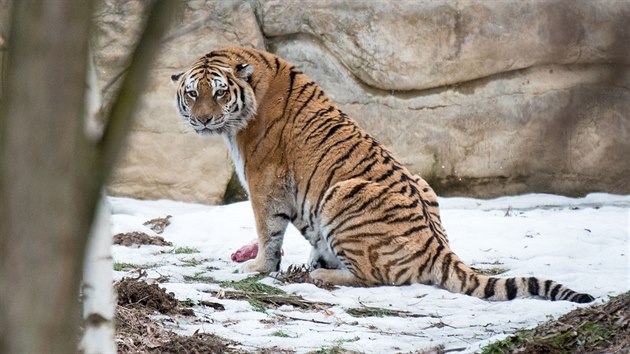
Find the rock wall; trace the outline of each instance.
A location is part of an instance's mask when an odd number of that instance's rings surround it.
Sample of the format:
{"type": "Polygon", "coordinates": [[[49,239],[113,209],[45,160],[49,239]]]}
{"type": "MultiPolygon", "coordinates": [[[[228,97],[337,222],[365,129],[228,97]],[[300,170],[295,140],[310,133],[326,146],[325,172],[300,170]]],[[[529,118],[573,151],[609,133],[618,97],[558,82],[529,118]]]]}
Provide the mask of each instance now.
{"type": "MultiPolygon", "coordinates": [[[[241,45],[263,49],[263,39],[252,7],[247,2],[227,1],[186,1],[176,16],[175,24],[165,39],[162,53],[152,69],[153,78],[143,94],[144,98],[128,143],[128,149],[117,169],[108,190],[112,194],[147,199],[167,199],[216,204],[222,202],[224,193],[233,170],[229,154],[222,139],[218,137],[202,139],[186,127],[175,111],[175,86],[169,77],[187,67],[199,57],[213,49],[237,43],[241,45]]],[[[104,88],[115,86],[116,79],[124,69],[128,54],[132,51],[142,25],[142,14],[146,5],[145,1],[105,0],[100,3],[95,15],[95,59],[104,88]]],[[[106,96],[114,89],[107,89],[106,96]]]]}
{"type": "Polygon", "coordinates": [[[355,2],[350,5],[332,1],[309,2],[277,0],[262,2],[263,31],[268,41],[269,50],[295,63],[322,85],[347,112],[394,151],[411,170],[425,176],[439,193],[485,197],[528,192],[580,194],[596,191],[630,193],[630,25],[630,3],[622,1],[441,1],[355,2]]]}
{"type": "MultiPolygon", "coordinates": [[[[174,110],[174,87],[169,76],[185,68],[204,53],[226,45],[240,45],[266,49],[296,64],[324,88],[340,107],[394,152],[411,170],[424,176],[440,194],[486,197],[529,192],[544,192],[576,195],[595,191],[630,194],[630,2],[624,0],[440,1],[321,1],[285,0],[215,1],[193,0],[184,3],[153,70],[153,80],[143,93],[144,100],[129,142],[130,149],[120,163],[109,189],[110,193],[150,199],[165,198],[206,203],[221,203],[232,169],[228,153],[221,138],[201,139],[184,127],[174,110]]],[[[102,0],[96,10],[94,49],[98,75],[108,96],[114,89],[142,23],[143,1],[102,0]]]]}

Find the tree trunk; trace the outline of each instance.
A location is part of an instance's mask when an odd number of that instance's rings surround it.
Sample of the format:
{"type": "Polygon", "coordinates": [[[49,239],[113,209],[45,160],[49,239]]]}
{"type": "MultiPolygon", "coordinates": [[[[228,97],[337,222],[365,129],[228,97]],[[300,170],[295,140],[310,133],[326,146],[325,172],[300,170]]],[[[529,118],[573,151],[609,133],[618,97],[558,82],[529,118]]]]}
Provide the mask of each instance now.
{"type": "MultiPolygon", "coordinates": [[[[110,215],[110,209],[103,190],[97,209],[90,233],[86,249],[84,262],[82,291],[84,327],[79,349],[85,354],[98,353],[116,353],[114,318],[115,304],[115,298],[113,286],[113,262],[111,250],[112,242],[110,215]]],[[[103,131],[101,92],[92,55],[89,55],[88,62],[85,123],[85,134],[91,142],[96,143],[101,139],[103,131]]]]}
{"type": "Polygon", "coordinates": [[[36,352],[74,352],[78,332],[78,288],[83,251],[94,208],[89,205],[77,185],[84,184],[80,171],[88,169],[79,165],[86,160],[81,157],[81,144],[87,49],[91,5],[90,1],[44,1],[20,0],[13,3],[7,71],[3,101],[2,136],[0,152],[0,191],[2,195],[0,261],[0,353],[36,352]]]}
{"type": "Polygon", "coordinates": [[[86,250],[82,289],[83,299],[83,310],[84,330],[79,349],[84,353],[116,353],[116,348],[114,337],[115,332],[114,321],[115,299],[113,285],[113,261],[111,251],[112,238],[110,220],[110,209],[104,193],[98,205],[95,218],[86,250]]]}
{"type": "Polygon", "coordinates": [[[84,129],[84,102],[86,79],[87,47],[92,0],[58,0],[54,1],[20,0],[13,3],[8,56],[0,119],[0,353],[76,352],[79,332],[79,288],[85,244],[101,189],[118,156],[131,123],[131,118],[147,79],[149,67],[159,47],[159,41],[177,1],[156,1],[125,78],[102,137],[97,143],[87,138],[84,129]]]}

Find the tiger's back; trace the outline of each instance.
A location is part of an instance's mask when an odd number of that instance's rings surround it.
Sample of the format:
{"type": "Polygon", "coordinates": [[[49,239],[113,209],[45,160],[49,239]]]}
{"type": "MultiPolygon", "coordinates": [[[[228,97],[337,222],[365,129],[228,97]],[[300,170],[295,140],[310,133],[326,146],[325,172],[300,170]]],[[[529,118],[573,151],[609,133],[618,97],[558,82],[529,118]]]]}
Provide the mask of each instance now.
{"type": "Polygon", "coordinates": [[[288,222],[293,223],[313,246],[310,263],[315,269],[311,274],[314,279],[335,284],[362,286],[420,283],[438,285],[451,291],[494,300],[508,300],[518,296],[538,296],[549,299],[588,302],[594,300],[590,295],[577,293],[558,283],[533,277],[500,279],[476,274],[451,251],[440,220],[436,195],[424,180],[412,174],[394,158],[389,151],[340,110],[316,83],[294,66],[271,54],[245,48],[226,48],[206,54],[189,71],[173,78],[179,80],[178,107],[185,120],[201,134],[223,134],[230,148],[242,184],[248,189],[256,220],[260,251],[256,259],[244,265],[246,271],[270,272],[279,269],[281,244],[288,222]]]}

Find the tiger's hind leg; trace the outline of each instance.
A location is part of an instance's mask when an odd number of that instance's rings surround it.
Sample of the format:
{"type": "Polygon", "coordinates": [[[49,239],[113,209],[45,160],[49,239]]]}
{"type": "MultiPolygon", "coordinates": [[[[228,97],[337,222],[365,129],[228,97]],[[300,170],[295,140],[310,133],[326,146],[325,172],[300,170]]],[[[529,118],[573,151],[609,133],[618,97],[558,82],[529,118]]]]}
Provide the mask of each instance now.
{"type": "Polygon", "coordinates": [[[379,233],[382,226],[372,222],[374,217],[380,217],[369,211],[379,204],[384,195],[388,194],[387,187],[365,180],[356,178],[336,183],[326,191],[318,208],[320,219],[321,244],[326,247],[318,247],[319,255],[327,255],[327,265],[310,273],[313,278],[330,284],[356,286],[376,285],[380,282],[368,278],[372,268],[369,256],[372,252],[366,248],[374,242],[373,238],[379,233]]]}

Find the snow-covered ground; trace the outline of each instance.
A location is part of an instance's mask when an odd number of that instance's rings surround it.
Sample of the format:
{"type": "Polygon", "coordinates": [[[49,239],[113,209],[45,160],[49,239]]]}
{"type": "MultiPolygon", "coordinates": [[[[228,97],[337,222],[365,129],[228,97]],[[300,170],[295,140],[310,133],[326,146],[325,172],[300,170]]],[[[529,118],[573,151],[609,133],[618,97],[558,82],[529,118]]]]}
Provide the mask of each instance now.
{"type": "MultiPolygon", "coordinates": [[[[161,286],[181,300],[202,300],[223,303],[225,311],[216,311],[208,307],[194,306],[197,319],[181,318],[171,326],[177,332],[191,334],[198,330],[238,341],[246,351],[273,347],[294,350],[299,353],[335,346],[364,353],[411,352],[443,345],[447,350],[466,348],[461,352],[473,352],[490,341],[501,339],[518,329],[529,328],[581,306],[568,302],[554,302],[535,299],[517,299],[507,302],[490,302],[424,285],[395,287],[320,289],[311,284],[280,284],[270,277],[262,281],[310,300],[336,304],[326,311],[302,311],[286,306],[265,313],[253,311],[248,302],[214,298],[220,285],[198,281],[186,281],[183,276],[209,276],[220,281],[241,279],[247,275],[236,273],[240,266],[230,260],[230,253],[257,238],[250,204],[246,202],[223,206],[209,206],[168,201],[148,201],[111,197],[113,233],[137,231],[155,235],[143,222],[172,214],[171,223],[161,236],[173,243],[173,247],[144,246],[138,247],[113,246],[114,262],[148,265],[148,278],[169,277],[161,286]],[[426,317],[352,317],[344,310],[365,306],[408,311],[426,317]],[[190,254],[180,254],[165,252],[177,247],[192,247],[200,252],[190,254]]],[[[509,270],[500,276],[537,276],[556,280],[577,291],[590,293],[597,298],[596,304],[629,289],[630,196],[593,194],[578,199],[549,195],[533,194],[487,200],[464,198],[441,198],[441,215],[453,250],[468,264],[478,268],[501,267],[509,270]]],[[[307,262],[309,246],[296,229],[290,227],[285,237],[282,268],[307,262]]],[[[120,270],[114,275],[117,279],[130,274],[120,270]]]]}

